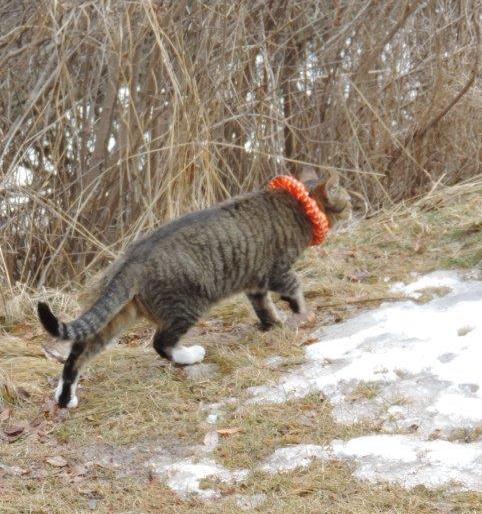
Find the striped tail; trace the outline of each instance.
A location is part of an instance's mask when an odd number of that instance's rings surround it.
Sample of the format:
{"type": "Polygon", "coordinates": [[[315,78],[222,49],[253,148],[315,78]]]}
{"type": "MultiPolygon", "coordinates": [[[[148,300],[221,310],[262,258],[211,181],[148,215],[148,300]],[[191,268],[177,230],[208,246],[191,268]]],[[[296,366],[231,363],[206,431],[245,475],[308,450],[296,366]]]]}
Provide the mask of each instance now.
{"type": "Polygon", "coordinates": [[[103,293],[90,309],[74,321],[67,323],[60,321],[52,312],[48,304],[42,302],[38,302],[37,310],[39,318],[44,328],[53,336],[62,340],[69,340],[73,342],[77,342],[89,339],[98,334],[121,310],[133,297],[134,293],[125,285],[113,280],[107,287],[103,293]]]}

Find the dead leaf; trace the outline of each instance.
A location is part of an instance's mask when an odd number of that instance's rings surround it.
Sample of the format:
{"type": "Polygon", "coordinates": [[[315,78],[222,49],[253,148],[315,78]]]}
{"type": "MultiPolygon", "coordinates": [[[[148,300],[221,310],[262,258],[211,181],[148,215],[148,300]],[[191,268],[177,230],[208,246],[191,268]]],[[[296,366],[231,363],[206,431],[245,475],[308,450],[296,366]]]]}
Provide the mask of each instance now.
{"type": "Polygon", "coordinates": [[[56,362],[63,363],[65,362],[66,358],[61,354],[54,348],[50,348],[42,344],[42,348],[43,352],[47,359],[52,360],[56,362]]]}
{"type": "Polygon", "coordinates": [[[68,464],[66,460],[61,456],[53,456],[55,457],[50,457],[46,459],[46,462],[53,466],[58,467],[64,467],[68,464]]]}
{"type": "Polygon", "coordinates": [[[240,432],[242,429],[239,427],[234,427],[230,428],[218,429],[215,431],[220,435],[226,436],[227,435],[231,435],[240,432]]]}
{"type": "Polygon", "coordinates": [[[18,387],[16,390],[18,396],[24,400],[30,398],[31,394],[24,388],[22,387],[18,387]]]}
{"type": "Polygon", "coordinates": [[[18,466],[10,466],[3,464],[0,463],[0,470],[4,471],[7,474],[13,476],[21,476],[26,474],[30,472],[29,471],[25,469],[18,466]]]}
{"type": "Polygon", "coordinates": [[[4,409],[3,410],[0,414],[0,422],[3,421],[5,421],[9,419],[11,415],[11,408],[8,407],[4,409]]]}
{"type": "Polygon", "coordinates": [[[12,425],[4,429],[4,433],[9,437],[14,437],[19,435],[23,433],[25,429],[25,427],[20,425],[12,425]]]}
{"type": "Polygon", "coordinates": [[[364,270],[360,270],[347,275],[348,280],[355,283],[360,282],[370,277],[370,273],[368,271],[364,270]]]}

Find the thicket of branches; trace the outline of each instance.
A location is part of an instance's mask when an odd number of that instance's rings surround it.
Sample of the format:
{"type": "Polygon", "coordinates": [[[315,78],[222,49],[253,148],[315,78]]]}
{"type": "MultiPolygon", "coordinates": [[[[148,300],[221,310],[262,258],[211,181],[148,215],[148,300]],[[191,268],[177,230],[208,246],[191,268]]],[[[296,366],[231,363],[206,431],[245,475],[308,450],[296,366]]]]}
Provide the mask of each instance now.
{"type": "Polygon", "coordinates": [[[362,208],[372,210],[421,193],[441,183],[452,183],[481,172],[482,96],[479,71],[480,37],[480,4],[478,0],[385,0],[279,0],[246,2],[185,0],[96,1],[2,0],[0,7],[0,285],[11,286],[17,281],[35,285],[64,283],[67,279],[78,280],[143,231],[185,211],[203,207],[228,196],[258,187],[276,173],[298,173],[305,162],[315,165],[320,173],[330,168],[338,169],[362,208]]]}

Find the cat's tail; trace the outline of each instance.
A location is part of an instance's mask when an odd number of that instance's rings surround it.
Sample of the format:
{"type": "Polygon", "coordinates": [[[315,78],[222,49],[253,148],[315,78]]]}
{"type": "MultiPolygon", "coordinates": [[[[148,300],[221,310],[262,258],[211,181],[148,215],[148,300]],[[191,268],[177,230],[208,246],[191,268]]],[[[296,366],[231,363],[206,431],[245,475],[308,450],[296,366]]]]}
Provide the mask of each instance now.
{"type": "Polygon", "coordinates": [[[122,310],[125,305],[133,299],[135,292],[125,284],[120,281],[114,279],[108,285],[104,291],[91,308],[74,321],[67,323],[62,322],[53,314],[48,304],[42,302],[38,302],[37,309],[39,318],[44,328],[53,336],[61,340],[68,340],[74,342],[84,341],[95,336],[122,310]]]}

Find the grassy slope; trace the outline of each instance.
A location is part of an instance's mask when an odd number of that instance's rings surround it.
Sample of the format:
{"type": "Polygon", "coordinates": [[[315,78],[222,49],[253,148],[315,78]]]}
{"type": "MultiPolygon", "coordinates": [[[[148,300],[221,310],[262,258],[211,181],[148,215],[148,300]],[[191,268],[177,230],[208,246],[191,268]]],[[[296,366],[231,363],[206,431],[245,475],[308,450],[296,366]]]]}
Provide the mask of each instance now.
{"type": "MultiPolygon", "coordinates": [[[[162,482],[149,475],[142,462],[158,446],[201,444],[208,428],[201,406],[232,396],[243,399],[245,388],[275,380],[280,371],[262,364],[269,355],[287,356],[293,364],[303,358],[303,345],[310,339],[310,328],[295,331],[283,327],[265,335],[256,331],[253,315],[242,297],[220,305],[190,336],[208,347],[207,362],[217,363],[222,371],[214,380],[190,381],[183,370],[160,361],[149,346],[149,331],[140,327],[127,335],[120,346],[100,356],[89,369],[80,389],[80,408],[71,412],[56,412],[49,401],[60,366],[46,359],[40,345],[46,339],[31,315],[21,323],[11,323],[0,339],[0,391],[5,403],[0,427],[0,463],[21,468],[0,471],[0,512],[83,512],[95,507],[98,512],[238,512],[233,495],[265,493],[268,498],[261,512],[406,513],[450,512],[478,512],[482,507],[482,496],[474,493],[450,494],[444,490],[429,491],[421,486],[409,491],[387,484],[376,486],[354,480],[347,465],[313,463],[308,469],[272,476],[255,471],[246,482],[233,486],[215,486],[223,490],[223,499],[214,503],[178,499],[162,482]],[[121,469],[106,465],[86,466],[90,454],[113,452],[122,464],[121,469]],[[67,464],[60,468],[45,461],[53,456],[62,456],[67,464]],[[23,426],[23,433],[9,437],[4,433],[23,426]]],[[[338,321],[391,297],[384,278],[403,279],[412,271],[426,271],[439,268],[480,266],[482,259],[482,183],[451,188],[407,208],[403,207],[360,223],[354,230],[333,236],[323,248],[310,250],[299,265],[309,304],[316,311],[317,326],[338,321]]],[[[317,395],[282,405],[260,405],[241,410],[229,409],[219,426],[241,428],[238,433],[221,438],[213,457],[228,468],[252,468],[279,446],[295,443],[324,444],[334,438],[347,438],[366,433],[374,428],[360,425],[347,427],[334,424],[330,414],[330,405],[317,395]]]]}

